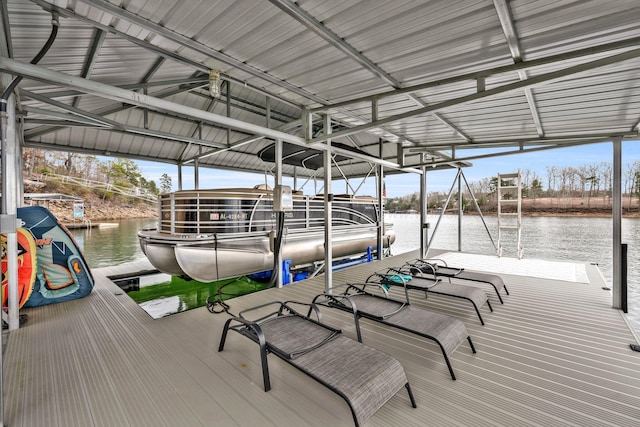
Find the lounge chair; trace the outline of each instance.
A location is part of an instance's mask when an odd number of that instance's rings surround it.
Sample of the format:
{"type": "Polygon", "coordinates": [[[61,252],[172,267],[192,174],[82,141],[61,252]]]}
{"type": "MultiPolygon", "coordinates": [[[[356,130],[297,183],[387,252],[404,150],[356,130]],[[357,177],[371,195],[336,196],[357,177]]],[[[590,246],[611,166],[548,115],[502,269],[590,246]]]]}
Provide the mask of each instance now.
{"type": "Polygon", "coordinates": [[[368,283],[378,283],[384,286],[403,286],[407,289],[424,291],[427,296],[431,293],[465,299],[471,302],[475,310],[482,325],[485,324],[479,309],[486,303],[491,312],[493,309],[487,295],[483,290],[476,287],[451,283],[444,283],[433,274],[423,273],[420,269],[407,265],[397,268],[388,268],[374,272],[367,280],[368,283]]]}
{"type": "Polygon", "coordinates": [[[233,330],[259,344],[265,392],[271,390],[267,359],[269,353],[274,354],[338,394],[348,403],[356,426],[363,423],[399,391],[403,386],[407,389],[412,407],[416,407],[415,400],[403,368],[397,360],[387,354],[342,335],[340,330],[332,328],[322,323],[318,306],[307,304],[303,305],[316,312],[317,321],[294,310],[293,305],[303,304],[288,302],[273,302],[248,309],[229,319],[225,323],[218,351],[223,351],[228,331],[233,330]],[[261,317],[249,321],[246,316],[250,311],[261,317]]]}
{"type": "Polygon", "coordinates": [[[445,260],[433,258],[435,259],[415,259],[407,262],[406,264],[417,268],[424,273],[430,273],[439,278],[453,278],[461,280],[471,281],[481,283],[487,283],[493,287],[501,304],[503,304],[503,300],[500,292],[503,288],[505,292],[509,296],[509,292],[500,276],[493,274],[469,271],[462,268],[448,266],[445,260]]]}
{"type": "Polygon", "coordinates": [[[335,288],[329,293],[320,294],[313,299],[314,303],[336,308],[353,313],[358,340],[362,341],[361,331],[359,321],[361,317],[389,326],[403,330],[435,341],[441,350],[452,379],[456,379],[449,357],[466,338],[473,353],[477,353],[463,322],[454,317],[418,308],[411,305],[406,290],[404,301],[389,298],[385,288],[378,284],[364,284],[351,284],[343,285],[344,291],[340,294],[334,294],[335,288]],[[371,291],[365,290],[372,285],[381,289],[371,291]]]}

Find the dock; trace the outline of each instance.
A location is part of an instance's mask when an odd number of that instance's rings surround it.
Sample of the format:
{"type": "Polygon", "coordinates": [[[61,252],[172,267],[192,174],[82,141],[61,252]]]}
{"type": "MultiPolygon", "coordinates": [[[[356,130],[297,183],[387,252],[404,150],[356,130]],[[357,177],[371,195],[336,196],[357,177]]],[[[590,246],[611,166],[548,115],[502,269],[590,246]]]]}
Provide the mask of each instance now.
{"type": "MultiPolygon", "coordinates": [[[[97,283],[91,295],[79,300],[23,310],[29,317],[28,324],[10,334],[4,356],[4,424],[14,427],[51,426],[303,426],[353,426],[351,414],[341,398],[274,356],[269,356],[272,390],[264,393],[257,345],[236,334],[230,334],[224,352],[216,351],[227,314],[211,314],[205,307],[154,320],[107,277],[149,267],[144,263],[93,270],[97,283]]],[[[419,408],[411,409],[406,393],[399,393],[369,420],[365,426],[473,425],[478,426],[637,426],[640,422],[640,354],[628,348],[637,339],[619,310],[611,308],[611,293],[602,289],[605,282],[595,265],[579,266],[587,278],[561,279],[500,273],[510,291],[502,306],[491,288],[486,288],[495,312],[482,308],[486,326],[482,326],[472,308],[463,300],[411,292],[412,304],[462,318],[478,351],[475,355],[463,344],[451,357],[457,380],[452,380],[435,343],[363,320],[363,342],[389,353],[403,363],[419,408]]],[[[228,301],[232,312],[273,300],[309,301],[324,288],[323,276],[275,289],[270,289],[228,301]]],[[[334,283],[363,281],[372,271],[388,266],[397,266],[418,255],[413,252],[335,272],[334,283]]],[[[346,313],[324,309],[324,320],[355,339],[353,321],[346,313]]]]}

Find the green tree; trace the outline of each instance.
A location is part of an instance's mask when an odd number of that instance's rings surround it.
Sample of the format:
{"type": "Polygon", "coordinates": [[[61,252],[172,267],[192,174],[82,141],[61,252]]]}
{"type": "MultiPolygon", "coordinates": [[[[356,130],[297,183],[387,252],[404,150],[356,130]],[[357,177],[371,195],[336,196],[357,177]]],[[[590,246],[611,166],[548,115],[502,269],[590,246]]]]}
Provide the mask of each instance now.
{"type": "Polygon", "coordinates": [[[136,187],[140,186],[141,176],[140,170],[137,164],[132,160],[118,158],[114,160],[110,160],[103,164],[101,169],[103,173],[107,178],[107,182],[116,185],[124,187],[136,187]]]}
{"type": "Polygon", "coordinates": [[[172,187],[172,180],[170,176],[166,173],[165,174],[164,172],[160,178],[160,191],[164,193],[167,193],[171,191],[172,187]]]}
{"type": "Polygon", "coordinates": [[[542,185],[540,181],[536,178],[531,182],[531,186],[530,191],[533,198],[534,204],[535,204],[536,197],[542,192],[542,185]]]}

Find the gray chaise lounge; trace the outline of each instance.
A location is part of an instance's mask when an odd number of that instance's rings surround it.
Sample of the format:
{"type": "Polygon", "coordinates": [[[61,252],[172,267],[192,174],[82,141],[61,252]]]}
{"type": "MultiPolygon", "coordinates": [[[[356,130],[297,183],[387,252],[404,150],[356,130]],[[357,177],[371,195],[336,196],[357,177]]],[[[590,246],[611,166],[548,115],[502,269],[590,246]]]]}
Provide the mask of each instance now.
{"type": "Polygon", "coordinates": [[[431,293],[465,299],[472,303],[482,325],[484,325],[484,321],[480,312],[480,308],[486,303],[490,311],[494,311],[486,293],[477,287],[443,282],[432,274],[426,274],[417,268],[411,266],[405,265],[401,267],[384,269],[374,272],[367,280],[368,283],[378,283],[385,286],[404,286],[408,289],[422,291],[426,294],[431,293]]]}
{"type": "Polygon", "coordinates": [[[299,313],[291,307],[293,302],[273,302],[242,311],[238,316],[227,320],[224,327],[218,351],[223,351],[228,331],[233,330],[259,344],[265,392],[271,390],[267,359],[269,353],[274,354],[338,394],[348,403],[356,426],[362,424],[399,391],[403,386],[407,389],[412,407],[416,407],[414,397],[402,366],[397,360],[387,354],[342,335],[340,330],[329,327],[321,322],[319,309],[314,305],[304,304],[316,313],[318,321],[299,313]],[[260,317],[254,320],[248,320],[245,315],[250,312],[256,312],[260,317]]]}
{"type": "Polygon", "coordinates": [[[386,290],[379,284],[350,284],[344,285],[344,291],[340,294],[326,293],[316,296],[313,302],[353,313],[358,341],[362,340],[359,318],[363,317],[385,325],[400,329],[435,341],[441,350],[452,379],[456,379],[449,357],[461,343],[467,340],[473,353],[477,353],[465,326],[462,321],[454,317],[418,308],[410,305],[408,293],[405,287],[405,302],[388,298],[386,290]],[[366,290],[367,286],[379,286],[381,290],[366,290]]]}
{"type": "Polygon", "coordinates": [[[500,292],[503,288],[505,292],[509,296],[509,292],[500,276],[493,274],[466,270],[462,268],[448,266],[445,260],[434,258],[432,259],[416,259],[409,261],[404,264],[417,268],[424,273],[429,274],[433,274],[438,278],[452,278],[480,283],[485,283],[491,285],[495,290],[501,304],[503,304],[503,300],[500,292]]]}

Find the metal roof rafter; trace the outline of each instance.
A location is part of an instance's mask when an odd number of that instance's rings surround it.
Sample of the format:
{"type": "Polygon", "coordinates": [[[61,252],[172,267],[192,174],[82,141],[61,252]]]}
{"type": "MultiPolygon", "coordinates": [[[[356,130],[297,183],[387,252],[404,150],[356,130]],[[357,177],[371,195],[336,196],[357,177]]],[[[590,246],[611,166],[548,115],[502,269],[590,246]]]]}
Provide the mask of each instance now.
{"type": "Polygon", "coordinates": [[[521,147],[517,149],[509,151],[471,156],[458,158],[452,161],[438,161],[427,163],[421,163],[413,167],[434,167],[443,165],[456,164],[465,161],[469,161],[515,154],[520,154],[541,151],[566,147],[573,146],[588,145],[597,143],[610,142],[612,137],[604,137],[590,140],[578,140],[571,142],[566,142],[562,144],[552,144],[540,147],[528,148],[521,147]]]}
{"type": "MultiPolygon", "coordinates": [[[[317,103],[324,104],[328,104],[327,100],[290,83],[276,78],[265,72],[207,46],[183,35],[168,29],[130,12],[124,9],[111,4],[102,0],[80,0],[101,10],[145,28],[181,45],[200,53],[214,58],[224,63],[296,94],[317,103]]],[[[339,45],[343,46],[342,51],[352,51],[352,54],[359,54],[356,50],[349,46],[344,41],[339,45]]],[[[372,62],[360,55],[357,55],[361,62],[376,66],[372,62]]],[[[358,120],[364,120],[349,111],[342,112],[358,120]]],[[[378,68],[376,74],[382,77],[386,75],[390,78],[384,71],[378,68]]],[[[334,35],[333,41],[343,40],[334,35]]],[[[399,86],[400,82],[394,81],[394,86],[399,86]]],[[[385,131],[397,137],[393,132],[386,130],[385,131]]],[[[277,99],[281,99],[277,96],[271,96],[277,99]]],[[[320,24],[321,27],[326,28],[320,24]]]]}
{"type": "MultiPolygon", "coordinates": [[[[307,28],[355,61],[376,76],[380,78],[396,89],[402,88],[404,85],[366,56],[351,45],[321,22],[317,20],[297,4],[289,0],[268,0],[273,4],[295,19],[307,28]]],[[[448,120],[438,113],[432,114],[446,126],[451,128],[456,134],[466,141],[471,142],[470,138],[448,120]]],[[[428,105],[414,94],[409,94],[408,97],[420,106],[424,107],[428,105]]],[[[401,138],[408,139],[404,136],[400,135],[401,138]]],[[[395,135],[393,132],[388,132],[395,135]]]]}
{"type": "MultiPolygon", "coordinates": [[[[511,55],[516,64],[524,60],[521,49],[517,32],[509,4],[504,0],[493,0],[494,4],[499,20],[507,41],[511,55]]],[[[544,131],[541,120],[531,88],[524,88],[525,97],[529,106],[536,129],[539,136],[544,136],[544,131]]],[[[520,70],[518,73],[521,80],[525,80],[528,78],[525,70],[520,70]]]]}
{"type": "Polygon", "coordinates": [[[75,107],[64,104],[57,101],[51,100],[29,91],[21,90],[21,93],[28,97],[64,110],[74,115],[94,121],[98,125],[103,125],[108,130],[134,134],[162,139],[177,141],[188,143],[196,143],[200,145],[205,145],[211,147],[222,147],[224,144],[207,141],[201,139],[179,135],[132,126],[114,121],[82,110],[75,107]]]}
{"type": "Polygon", "coordinates": [[[434,150],[454,149],[478,149],[510,147],[517,145],[521,147],[538,145],[543,144],[570,145],[578,141],[586,141],[601,140],[614,137],[633,138],[638,138],[638,132],[629,131],[631,132],[611,132],[597,133],[585,135],[574,135],[532,138],[504,139],[493,141],[487,141],[477,142],[473,144],[452,144],[452,143],[417,146],[408,149],[409,153],[430,152],[434,150]]]}
{"type": "MultiPolygon", "coordinates": [[[[213,57],[262,79],[288,90],[314,102],[324,105],[328,104],[328,101],[288,83],[277,79],[257,69],[250,67],[242,62],[219,52],[191,39],[145,19],[123,9],[100,0],[82,0],[83,2],[120,18],[126,20],[158,34],[170,40],[183,45],[205,55],[213,57]]],[[[58,7],[43,0],[30,0],[48,11],[55,11],[61,15],[79,20],[117,35],[135,44],[159,54],[208,73],[209,67],[183,57],[175,53],[167,51],[148,42],[141,40],[84,16],[79,15],[72,11],[58,7]]],[[[227,75],[222,75],[224,79],[242,84],[254,91],[301,109],[302,106],[282,97],[227,75]]],[[[364,120],[346,109],[343,113],[358,120],[364,120]]],[[[391,131],[385,131],[399,138],[391,131]]],[[[406,136],[405,140],[410,141],[406,136]]]]}
{"type": "Polygon", "coordinates": [[[366,69],[383,80],[388,84],[394,87],[400,87],[401,83],[394,78],[372,61],[323,24],[317,20],[294,2],[287,0],[270,0],[268,1],[295,19],[307,28],[344,53],[349,57],[357,62],[366,69]]]}
{"type": "Polygon", "coordinates": [[[207,46],[193,39],[171,30],[156,23],[150,21],[123,8],[102,0],[80,0],[84,3],[132,23],[154,33],[199,53],[211,57],[228,65],[243,71],[255,77],[273,84],[279,87],[284,88],[291,92],[315,101],[323,103],[326,101],[307,91],[285,81],[279,79],[265,72],[207,46]]]}
{"type": "MultiPolygon", "coordinates": [[[[392,122],[398,121],[403,119],[437,111],[453,106],[459,105],[503,94],[521,90],[527,87],[532,87],[538,85],[547,84],[571,75],[591,70],[600,67],[640,57],[640,49],[635,49],[618,54],[559,70],[536,76],[523,81],[507,84],[491,89],[445,101],[426,107],[391,116],[347,129],[335,132],[331,138],[336,138],[370,130],[392,122]]],[[[309,141],[311,143],[321,142],[329,138],[325,136],[314,138],[309,141]]]]}
{"type": "MultiPolygon", "coordinates": [[[[52,117],[54,117],[66,121],[71,122],[85,126],[108,128],[108,124],[101,121],[99,122],[95,120],[69,112],[65,113],[64,112],[52,111],[41,108],[25,105],[21,106],[22,112],[30,113],[52,117]]],[[[62,125],[66,125],[57,120],[56,124],[62,125]]],[[[37,122],[38,119],[33,119],[29,122],[37,122]]],[[[69,126],[75,125],[71,123],[66,124],[69,126]]]]}
{"type": "MultiPolygon", "coordinates": [[[[175,79],[150,82],[141,82],[114,86],[123,89],[136,90],[161,86],[173,86],[197,83],[203,86],[208,84],[208,78],[194,77],[193,78],[181,79],[175,79]]],[[[75,90],[58,90],[60,91],[40,92],[41,95],[54,99],[59,98],[79,97],[87,95],[86,93],[75,90]]]]}
{"type": "MultiPolygon", "coordinates": [[[[208,74],[210,70],[210,68],[201,63],[196,62],[152,44],[148,42],[129,35],[112,27],[93,20],[88,17],[80,15],[71,10],[62,8],[44,0],[28,0],[41,7],[46,11],[50,12],[54,11],[60,15],[68,18],[72,18],[108,32],[116,35],[134,44],[159,55],[173,60],[177,62],[199,70],[208,74]]],[[[302,108],[299,104],[241,80],[228,75],[221,75],[222,78],[242,85],[252,90],[265,96],[269,96],[279,101],[298,108],[302,108]]],[[[126,19],[122,15],[121,19],[126,19]]]]}
{"type": "MultiPolygon", "coordinates": [[[[93,115],[105,116],[123,111],[135,107],[135,105],[128,103],[118,103],[117,105],[113,105],[91,112],[93,115]]],[[[33,138],[47,134],[62,129],[62,127],[52,126],[42,126],[37,128],[31,129],[24,132],[26,138],[33,138]]],[[[181,87],[172,89],[153,95],[157,98],[163,98],[171,96],[194,89],[200,86],[199,82],[181,87]]]]}
{"type": "MultiPolygon", "coordinates": [[[[81,77],[85,78],[89,78],[92,72],[100,50],[103,44],[106,37],[106,32],[97,28],[96,27],[94,37],[85,60],[81,73],[81,77]]],[[[80,101],[80,97],[75,97],[72,104],[75,107],[77,107],[80,101]]]]}
{"type": "Polygon", "coordinates": [[[546,65],[580,57],[586,56],[632,47],[637,47],[640,43],[640,37],[635,37],[625,40],[586,48],[547,57],[515,63],[511,65],[501,66],[442,79],[409,86],[403,88],[350,99],[329,105],[325,105],[311,109],[310,113],[319,113],[358,103],[367,102],[377,99],[409,93],[415,92],[427,89],[468,80],[474,80],[483,79],[489,76],[497,74],[523,70],[537,66],[546,65]]]}
{"type": "MultiPolygon", "coordinates": [[[[20,62],[9,58],[0,57],[0,70],[36,80],[71,87],[102,97],[159,111],[165,111],[205,122],[219,125],[257,135],[274,139],[278,139],[298,145],[307,146],[325,151],[327,150],[326,144],[309,142],[300,137],[272,129],[212,113],[208,113],[196,108],[186,106],[169,101],[125,90],[101,83],[68,75],[39,66],[20,62]]],[[[351,158],[355,158],[392,168],[421,174],[423,171],[403,167],[397,163],[353,152],[349,150],[332,147],[331,151],[351,158]]]]}

